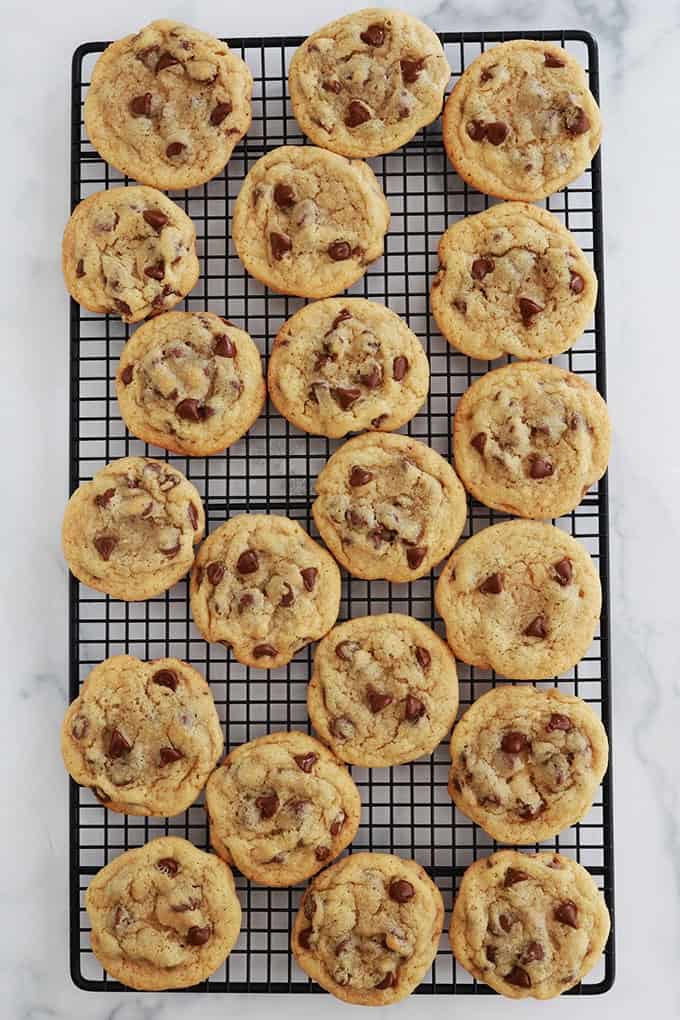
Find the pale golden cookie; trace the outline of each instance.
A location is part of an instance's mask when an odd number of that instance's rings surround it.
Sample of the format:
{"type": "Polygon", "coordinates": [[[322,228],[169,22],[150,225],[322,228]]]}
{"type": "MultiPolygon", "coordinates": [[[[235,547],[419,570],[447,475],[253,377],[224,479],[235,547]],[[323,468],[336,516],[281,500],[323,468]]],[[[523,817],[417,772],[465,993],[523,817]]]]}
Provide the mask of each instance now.
{"type": "Polygon", "coordinates": [[[507,997],[546,999],[556,996],[577,984],[596,964],[604,949],[610,930],[609,914],[603,897],[589,873],[579,863],[553,852],[530,855],[511,850],[505,850],[475,861],[465,872],[455,903],[450,930],[452,949],[458,962],[476,978],[507,997]]]}
{"type": "Polygon", "coordinates": [[[361,804],[359,793],[347,770],[328,749],[307,734],[299,732],[277,732],[256,739],[233,749],[211,776],[206,787],[206,807],[210,820],[210,840],[217,853],[230,864],[235,866],[249,879],[268,886],[282,887],[296,884],[309,878],[342,852],[355,837],[360,820],[361,804]]]}
{"type": "Polygon", "coordinates": [[[68,709],[61,729],[61,749],[65,766],[76,782],[93,789],[98,799],[112,810],[132,815],[172,816],[184,811],[194,802],[222,753],[223,735],[210,688],[200,673],[186,663],[170,657],[145,663],[130,655],[119,655],[107,659],[92,670],[86,679],[79,695],[68,709]]]}
{"type": "Polygon", "coordinates": [[[424,978],[436,955],[444,917],[444,906],[438,889],[421,866],[414,861],[387,854],[359,852],[341,860],[319,874],[306,891],[296,918],[292,935],[292,949],[297,962],[310,977],[339,999],[351,1003],[373,1006],[390,1005],[407,997],[424,978]]]}
{"type": "Polygon", "coordinates": [[[111,977],[134,989],[155,991],[190,987],[204,980],[220,966],[231,951],[239,935],[241,920],[241,911],[231,871],[227,864],[214,855],[203,852],[184,839],[173,837],[160,837],[118,856],[95,875],[86,891],[85,904],[92,927],[91,937],[93,953],[111,977]]]}

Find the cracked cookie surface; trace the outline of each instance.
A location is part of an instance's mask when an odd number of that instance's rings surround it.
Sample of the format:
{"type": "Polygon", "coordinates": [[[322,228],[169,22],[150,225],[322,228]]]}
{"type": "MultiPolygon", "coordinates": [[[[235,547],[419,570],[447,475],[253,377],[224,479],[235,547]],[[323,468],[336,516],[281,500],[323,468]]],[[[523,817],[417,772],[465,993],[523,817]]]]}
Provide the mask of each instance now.
{"type": "Polygon", "coordinates": [[[211,776],[206,787],[206,806],[210,820],[210,839],[215,850],[228,863],[236,866],[248,879],[270,886],[282,887],[296,884],[314,875],[351,843],[358,829],[361,811],[359,792],[346,769],[327,748],[303,732],[276,732],[234,748],[211,776]]]}
{"type": "Polygon", "coordinates": [[[451,947],[458,962],[476,978],[507,997],[549,999],[572,987],[593,968],[602,953],[609,934],[610,920],[605,902],[592,877],[579,863],[553,852],[530,855],[511,850],[503,850],[475,862],[465,871],[455,903],[450,930],[451,947]]]}
{"type": "Polygon", "coordinates": [[[387,766],[405,763],[431,753],[450,731],[458,706],[458,685],[455,660],[447,645],[427,626],[414,618],[401,614],[386,614],[352,619],[334,628],[318,645],[308,692],[308,712],[318,736],[345,762],[363,766],[387,766]]]}
{"type": "Polygon", "coordinates": [[[581,819],[589,810],[607,767],[608,757],[608,740],[602,723],[584,701],[554,689],[544,690],[529,686],[503,686],[487,692],[475,701],[455,726],[451,742],[450,794],[457,807],[499,842],[521,844],[535,843],[555,835],[581,819]]]}
{"type": "Polygon", "coordinates": [[[474,359],[490,360],[509,354],[521,359],[545,358],[565,351],[578,340],[593,315],[597,294],[597,279],[586,257],[571,234],[556,217],[545,210],[522,203],[513,202],[496,205],[481,213],[467,217],[450,226],[442,236],[438,249],[440,268],[431,288],[430,306],[440,331],[453,346],[474,359]]]}
{"type": "Polygon", "coordinates": [[[159,594],[169,588],[188,572],[194,560],[194,546],[202,539],[205,523],[204,509],[198,492],[182,473],[164,462],[142,457],[129,457],[111,462],[98,472],[91,481],[81,484],[67,504],[62,527],[62,548],[70,570],[79,580],[93,588],[125,601],[143,600],[159,594]]]}
{"type": "Polygon", "coordinates": [[[352,160],[313,146],[282,146],[267,153],[252,166],[242,186],[234,206],[232,235],[237,252],[247,271],[260,281],[278,292],[312,298],[324,298],[337,294],[361,278],[369,264],[381,256],[391,212],[371,167],[359,160],[352,160]]]}
{"type": "Polygon", "coordinates": [[[204,980],[220,966],[231,951],[240,933],[241,911],[231,871],[227,864],[214,855],[203,852],[186,840],[175,837],[159,837],[141,847],[127,851],[109,863],[93,877],[86,892],[85,903],[92,927],[91,937],[94,954],[110,976],[131,988],[142,990],[159,990],[190,987],[204,980]]]}
{"type": "Polygon", "coordinates": [[[252,76],[248,67],[224,42],[186,25],[170,20],[158,20],[109,46],[96,62],[84,106],[84,125],[94,147],[107,162],[139,182],[163,189],[187,188],[207,182],[224,168],[235,146],[251,125],[252,76]]]}
{"type": "Polygon", "coordinates": [[[580,660],[590,646],[599,620],[602,597],[598,572],[586,549],[567,533],[551,525],[532,521],[515,520],[487,527],[472,536],[452,554],[440,576],[435,593],[435,604],[446,625],[447,640],[457,657],[467,663],[512,679],[547,679],[566,672],[580,660]]]}
{"type": "Polygon", "coordinates": [[[605,401],[586,380],[557,366],[536,362],[512,363],[485,374],[466,391],[457,405],[454,420],[454,458],[458,475],[468,491],[486,505],[520,517],[542,519],[562,516],[577,506],[591,485],[602,477],[607,467],[611,437],[611,425],[605,401]]]}
{"type": "Polygon", "coordinates": [[[128,324],[173,308],[192,289],[198,280],[199,268],[195,247],[196,239],[195,229],[187,214],[159,190],[143,186],[129,186],[98,192],[81,201],[72,214],[65,229],[62,247],[62,268],[68,292],[79,304],[93,312],[118,314],[128,324]]]}
{"type": "Polygon", "coordinates": [[[443,140],[447,155],[460,176],[482,192],[502,198],[536,201],[556,192],[582,174],[600,145],[602,126],[599,109],[590,91],[584,70],[572,55],[552,43],[520,39],[494,46],[473,61],[458,80],[445,106],[443,116],[443,140]]]}
{"type": "Polygon", "coordinates": [[[191,605],[194,622],[206,640],[231,646],[238,662],[268,670],[286,664],[301,648],[324,635],[337,619],[340,596],[340,572],[332,557],[306,533],[296,521],[277,515],[244,514],[232,518],[209,535],[199,549],[191,580],[191,605]]]}
{"type": "Polygon", "coordinates": [[[330,993],[347,1002],[365,1005],[388,1005],[406,998],[422,980],[436,955],[443,922],[444,910],[441,894],[422,867],[414,861],[387,854],[358,852],[336,863],[317,876],[304,894],[292,934],[292,947],[295,958],[304,971],[330,993]]]}
{"type": "Polygon", "coordinates": [[[145,662],[127,654],[109,658],[94,668],[86,679],[79,696],[68,708],[61,730],[61,749],[65,766],[76,782],[93,789],[97,798],[111,810],[132,815],[172,816],[184,811],[194,802],[223,750],[223,735],[210,688],[199,672],[180,660],[168,658],[145,662]]]}
{"type": "Polygon", "coordinates": [[[116,391],[123,418],[131,433],[148,442],[180,454],[205,456],[225,449],[246,433],[259,415],[265,401],[265,389],[259,353],[249,334],[213,313],[172,312],[156,317],[138,328],[128,341],[121,355],[116,378],[116,391]]]}
{"type": "Polygon", "coordinates": [[[369,157],[393,151],[408,142],[416,132],[439,116],[450,71],[442,46],[436,34],[418,19],[398,11],[368,8],[334,21],[311,35],[294,54],[289,71],[289,86],[294,115],[303,131],[314,143],[346,156],[369,157]]]}
{"type": "Polygon", "coordinates": [[[337,438],[362,429],[389,431],[398,428],[412,418],[427,397],[429,385],[429,363],[421,342],[403,321],[387,307],[361,298],[331,298],[305,306],[293,315],[280,329],[269,359],[268,380],[271,399],[281,414],[297,427],[313,434],[337,438]]]}
{"type": "Polygon", "coordinates": [[[361,435],[348,441],[333,454],[317,478],[316,487],[317,496],[312,509],[317,528],[332,553],[353,576],[369,579],[380,578],[396,582],[413,580],[426,574],[451,551],[463,529],[467,511],[465,492],[452,467],[435,451],[414,439],[398,434],[373,434],[361,435]]]}

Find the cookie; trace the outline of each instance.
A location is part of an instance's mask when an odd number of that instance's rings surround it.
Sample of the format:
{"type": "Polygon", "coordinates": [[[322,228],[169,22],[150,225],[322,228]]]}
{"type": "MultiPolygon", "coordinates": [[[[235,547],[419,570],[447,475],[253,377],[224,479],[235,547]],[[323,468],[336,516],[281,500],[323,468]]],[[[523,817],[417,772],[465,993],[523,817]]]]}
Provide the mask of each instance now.
{"type": "Polygon", "coordinates": [[[521,359],[547,358],[567,350],[578,340],[594,314],[597,295],[597,279],[587,259],[568,230],[547,210],[520,203],[504,203],[463,219],[449,227],[442,237],[439,246],[440,269],[433,283],[430,296],[431,309],[440,331],[451,344],[468,356],[482,360],[492,360],[508,354],[521,359]]]}
{"type": "Polygon", "coordinates": [[[237,252],[247,271],[258,280],[280,293],[312,298],[325,298],[339,293],[362,277],[368,265],[382,255],[384,238],[390,219],[389,207],[374,173],[365,162],[348,159],[314,146],[282,146],[269,152],[254,163],[241,188],[233,209],[232,234],[237,252]]]}
{"type": "Polygon", "coordinates": [[[447,640],[457,658],[476,667],[493,670],[509,679],[547,679],[570,670],[587,652],[597,628],[601,607],[601,587],[596,567],[584,547],[571,536],[551,525],[532,521],[510,521],[487,527],[464,542],[451,556],[441,574],[435,592],[436,609],[445,621],[447,640]]]}
{"type": "Polygon", "coordinates": [[[195,228],[186,213],[161,192],[149,187],[130,186],[95,193],[78,203],[65,228],[62,247],[62,268],[67,289],[75,301],[91,312],[119,314],[125,323],[133,323],[172,308],[195,287],[199,275],[195,228]]]}
{"type": "Polygon", "coordinates": [[[116,376],[116,391],[122,416],[131,433],[143,440],[179,454],[205,456],[224,450],[245,434],[262,411],[266,394],[259,353],[249,334],[213,313],[174,312],[155,317],[135,331],[122,352],[116,376]]]}
{"type": "Polygon", "coordinates": [[[267,886],[283,887],[299,883],[311,877],[345,849],[356,835],[361,813],[360,795],[346,768],[319,742],[302,732],[277,732],[251,741],[232,750],[209,780],[206,789],[206,806],[210,820],[210,840],[217,853],[230,864],[234,865],[249,879],[267,886]]]}
{"type": "Polygon", "coordinates": [[[90,882],[84,899],[92,929],[91,937],[93,953],[111,977],[134,989],[155,991],[190,987],[204,980],[220,966],[232,950],[240,932],[241,912],[231,871],[227,864],[214,855],[202,852],[185,839],[167,836],[152,840],[144,846],[126,851],[100,870],[90,882]]]}
{"type": "Polygon", "coordinates": [[[601,478],[607,467],[611,437],[611,425],[605,401],[585,379],[556,366],[539,362],[512,363],[485,374],[466,391],[457,405],[454,420],[454,453],[457,472],[466,489],[476,498],[488,506],[520,517],[542,519],[562,516],[577,506],[591,485],[601,478]]]}
{"type": "Polygon", "coordinates": [[[354,576],[366,579],[380,578],[395,582],[414,580],[426,574],[452,550],[464,527],[467,509],[464,490],[451,466],[436,452],[419,441],[400,434],[364,434],[348,441],[335,452],[319,475],[316,484],[317,497],[311,510],[321,536],[337,560],[354,576]]]}
{"type": "Polygon", "coordinates": [[[160,19],[109,46],[95,63],[84,106],[85,128],[92,144],[104,160],[135,180],[162,189],[182,189],[202,184],[222,171],[238,141],[246,134],[251,122],[252,76],[248,67],[224,42],[179,22],[160,19]]]}
{"type": "Polygon", "coordinates": [[[244,514],[234,517],[210,534],[199,550],[191,579],[191,605],[194,622],[206,640],[230,646],[236,659],[243,664],[269,669],[288,663],[299,650],[327,633],[337,619],[340,596],[340,572],[332,557],[308,535],[296,521],[277,515],[244,514]]]}
{"type": "Polygon", "coordinates": [[[434,121],[441,112],[444,94],[451,72],[441,44],[436,34],[418,19],[398,11],[370,8],[350,14],[325,26],[310,36],[294,54],[289,71],[289,87],[293,112],[303,132],[316,144],[348,157],[369,157],[391,152],[405,144],[423,127],[434,121]]]}
{"type": "Polygon", "coordinates": [[[185,810],[196,800],[223,749],[223,735],[210,688],[200,673],[186,663],[170,657],[146,663],[130,655],[118,655],[107,659],[92,670],[86,679],[79,695],[68,709],[61,729],[61,749],[65,766],[75,782],[93,789],[98,799],[111,810],[133,815],[174,816],[185,810]]]}
{"type": "Polygon", "coordinates": [[[455,903],[450,930],[451,947],[458,962],[476,978],[507,997],[549,999],[576,985],[596,964],[603,951],[610,929],[609,914],[603,897],[589,873],[579,863],[551,851],[530,855],[511,850],[503,850],[476,861],[465,871],[455,903]]]}
{"type": "Polygon", "coordinates": [[[402,320],[386,306],[360,298],[333,298],[305,306],[284,323],[277,336],[269,359],[268,378],[270,396],[278,411],[298,428],[310,433],[335,438],[363,429],[385,431],[397,429],[413,417],[426,399],[429,387],[429,363],[421,342],[402,320]]]}
{"type": "Polygon", "coordinates": [[[554,689],[544,690],[529,686],[503,686],[489,691],[476,700],[455,726],[451,742],[452,765],[449,780],[449,792],[456,806],[499,842],[522,844],[536,843],[558,834],[584,817],[590,809],[608,764],[608,740],[602,723],[584,701],[554,689]]]}
{"type": "Polygon", "coordinates": [[[458,686],[455,660],[446,644],[426,624],[406,615],[391,613],[352,619],[334,628],[318,645],[308,692],[308,712],[317,734],[343,760],[354,765],[382,767],[406,763],[432,753],[449,732],[455,719],[458,705],[458,686]]]}
{"type": "Polygon", "coordinates": [[[481,54],[461,75],[446,103],[443,116],[443,140],[447,155],[460,176],[482,192],[502,198],[536,201],[556,192],[582,174],[600,145],[602,127],[599,109],[589,89],[585,73],[578,61],[566,51],[551,43],[519,39],[495,46],[481,54]]]}
{"type": "Polygon", "coordinates": [[[299,965],[316,982],[339,999],[351,1003],[375,1006],[388,1005],[406,998],[423,979],[435,957],[443,924],[444,909],[441,894],[423,868],[414,861],[387,854],[360,852],[345,858],[326,869],[313,881],[304,894],[292,933],[292,950],[299,965]]]}
{"type": "Polygon", "coordinates": [[[89,481],[81,484],[67,504],[62,527],[62,549],[70,570],[80,581],[97,590],[126,601],[144,600],[164,592],[188,572],[194,560],[194,547],[203,536],[205,521],[204,509],[198,492],[182,473],[164,462],[142,457],[128,457],[109,463],[89,481]]]}

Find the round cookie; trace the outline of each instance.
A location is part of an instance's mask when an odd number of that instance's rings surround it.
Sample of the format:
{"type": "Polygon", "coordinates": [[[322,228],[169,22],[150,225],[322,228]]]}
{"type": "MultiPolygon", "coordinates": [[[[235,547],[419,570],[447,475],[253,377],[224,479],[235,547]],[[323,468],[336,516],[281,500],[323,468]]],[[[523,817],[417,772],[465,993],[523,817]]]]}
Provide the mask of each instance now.
{"type": "Polygon", "coordinates": [[[277,732],[234,748],[211,776],[206,787],[206,806],[210,820],[210,840],[217,853],[230,864],[235,866],[249,879],[267,886],[283,887],[293,885],[310,878],[348,846],[356,835],[361,813],[360,795],[346,768],[318,741],[302,732],[277,732]]]}
{"type": "Polygon", "coordinates": [[[388,431],[399,428],[414,416],[426,398],[429,387],[429,363],[421,342],[402,320],[387,307],[361,298],[332,298],[305,306],[284,323],[277,336],[269,359],[268,380],[271,399],[281,414],[297,427],[310,433],[334,438],[365,429],[388,431]]]}
{"type": "Polygon", "coordinates": [[[458,705],[458,685],[455,661],[447,645],[425,624],[409,616],[393,613],[352,619],[334,628],[318,645],[308,692],[308,714],[318,735],[343,760],[354,765],[382,767],[402,764],[432,753],[449,732],[455,719],[458,705]]]}
{"type": "Polygon", "coordinates": [[[295,52],[290,66],[289,85],[293,112],[302,130],[314,143],[346,156],[368,157],[390,152],[404,145],[423,127],[436,119],[441,112],[444,94],[451,72],[440,41],[430,28],[414,17],[394,10],[368,8],[340,18],[312,34],[295,52]]]}
{"type": "Polygon", "coordinates": [[[608,759],[608,740],[602,723],[584,701],[554,689],[544,690],[529,686],[503,686],[489,691],[475,701],[455,726],[451,742],[452,765],[449,780],[449,792],[456,806],[499,842],[522,844],[536,843],[555,835],[579,821],[589,810],[607,767],[608,759]]]}
{"type": "Polygon", "coordinates": [[[62,268],[67,289],[74,300],[91,312],[119,314],[125,323],[133,323],[172,308],[195,286],[199,275],[195,228],[186,213],[161,192],[149,187],[131,186],[97,192],[80,202],[71,215],[64,232],[62,248],[62,268]]]}
{"type": "Polygon", "coordinates": [[[549,999],[576,985],[596,964],[604,949],[610,930],[609,914],[603,897],[589,873],[575,861],[550,851],[531,855],[511,850],[503,850],[474,862],[465,872],[455,901],[450,930],[451,947],[458,962],[476,978],[507,997],[549,999]]]}
{"type": "Polygon", "coordinates": [[[246,134],[251,122],[252,76],[248,67],[224,42],[179,22],[160,19],[109,46],[95,63],[84,106],[84,125],[94,147],[107,162],[141,183],[164,189],[181,189],[200,185],[218,174],[228,161],[237,142],[246,134]]]}
{"type": "Polygon", "coordinates": [[[319,874],[305,892],[293,928],[292,949],[297,962],[310,977],[337,998],[350,1003],[373,1006],[389,1005],[405,998],[420,984],[436,956],[443,923],[444,907],[440,892],[422,867],[414,861],[387,854],[360,852],[344,858],[319,874]]]}
{"type": "Polygon", "coordinates": [[[447,640],[457,658],[476,667],[493,670],[510,679],[547,679],[568,671],[582,658],[591,644],[599,619],[602,597],[599,577],[593,561],[580,543],[557,527],[533,521],[510,521],[487,527],[467,540],[452,554],[441,574],[435,592],[436,609],[445,621],[447,640]]]}
{"type": "Polygon", "coordinates": [[[182,473],[167,463],[143,457],[128,457],[109,463],[89,481],[82,483],[72,495],[65,510],[62,528],[62,545],[64,556],[72,573],[82,582],[97,590],[126,601],[144,600],[164,592],[188,572],[194,560],[194,547],[203,536],[205,521],[204,509],[198,492],[182,473]]]}
{"type": "Polygon", "coordinates": [[[546,358],[565,351],[577,341],[593,315],[597,296],[597,279],[587,259],[570,233],[555,216],[543,209],[521,203],[504,203],[458,221],[446,230],[439,244],[440,268],[431,288],[430,306],[440,331],[452,345],[472,358],[490,360],[509,354],[521,359],[546,358]]]}
{"type": "Polygon", "coordinates": [[[135,331],[122,352],[116,376],[116,390],[122,416],[130,432],[141,439],[179,454],[205,456],[224,450],[246,433],[261,412],[266,394],[259,353],[249,334],[213,313],[172,312],[154,318],[135,331]]]}
{"type": "Polygon", "coordinates": [[[196,800],[223,749],[223,735],[210,688],[200,673],[186,663],[170,657],[146,663],[130,655],[119,655],[107,659],[92,670],[86,679],[79,695],[68,709],[61,729],[61,750],[66,769],[78,784],[92,788],[100,801],[111,810],[131,815],[174,816],[185,810],[196,800]]]}
{"type": "Polygon", "coordinates": [[[92,927],[91,940],[94,954],[111,977],[134,989],[155,991],[190,987],[204,980],[218,968],[230,953],[239,935],[241,922],[241,909],[235,890],[233,875],[227,864],[214,855],[203,852],[183,838],[165,836],[152,840],[142,847],[126,851],[100,870],[90,882],[84,900],[92,927]]]}
{"type": "Polygon", "coordinates": [[[353,576],[369,579],[380,578],[395,582],[412,581],[426,574],[452,550],[464,527],[467,510],[465,492],[453,469],[439,454],[419,441],[400,434],[366,434],[350,439],[334,453],[319,475],[316,484],[317,497],[311,509],[320,535],[335,557],[353,576]]]}
{"type": "Polygon", "coordinates": [[[338,617],[341,584],[339,569],[330,555],[310,537],[296,521],[277,515],[243,514],[232,518],[209,535],[199,550],[191,578],[191,605],[194,622],[206,640],[231,646],[236,659],[243,664],[269,669],[287,664],[299,650],[324,635],[338,617]]]}
{"type": "Polygon", "coordinates": [[[556,192],[582,174],[600,145],[602,127],[599,109],[590,91],[584,70],[575,58],[555,44],[533,40],[518,39],[495,46],[480,55],[459,78],[446,103],[443,116],[443,140],[447,155],[460,176],[482,192],[502,198],[536,201],[556,192]]]}
{"type": "Polygon", "coordinates": [[[605,401],[585,379],[556,366],[540,362],[512,363],[485,374],[467,390],[457,405],[454,420],[454,457],[458,475],[468,491],[486,505],[520,517],[542,519],[562,516],[577,506],[591,485],[603,475],[607,466],[611,437],[611,425],[605,401]]]}
{"type": "Polygon", "coordinates": [[[233,209],[232,234],[237,252],[247,271],[258,280],[281,293],[313,298],[323,298],[337,294],[361,278],[369,264],[382,255],[384,239],[391,213],[377,179],[368,164],[358,160],[351,160],[314,146],[282,146],[267,153],[252,166],[241,188],[233,209]]]}

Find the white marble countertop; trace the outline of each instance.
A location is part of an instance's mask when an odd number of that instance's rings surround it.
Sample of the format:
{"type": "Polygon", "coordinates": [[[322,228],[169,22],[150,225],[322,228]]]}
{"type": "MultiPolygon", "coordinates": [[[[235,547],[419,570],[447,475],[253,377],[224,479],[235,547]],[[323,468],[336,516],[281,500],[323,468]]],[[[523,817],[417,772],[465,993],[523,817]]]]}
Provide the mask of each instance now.
{"type": "MultiPolygon", "coordinates": [[[[158,16],[171,16],[220,35],[306,33],[361,2],[349,0],[221,2],[107,3],[67,0],[52,4],[7,0],[2,4],[5,45],[0,74],[5,112],[0,170],[3,194],[2,263],[2,433],[8,441],[3,467],[4,583],[5,710],[0,714],[0,744],[7,776],[3,789],[4,838],[0,846],[0,898],[4,921],[0,930],[1,1017],[31,1020],[171,1020],[175,1018],[264,1017],[273,1010],[292,1018],[347,1015],[348,1008],[327,997],[247,997],[87,994],[70,985],[67,960],[67,784],[58,753],[59,724],[66,704],[67,575],[59,550],[59,526],[67,491],[67,300],[59,267],[59,242],[68,210],[69,174],[68,90],[71,52],[83,40],[115,38],[158,16]]],[[[486,999],[437,1000],[436,1007],[472,1018],[559,1016],[637,1018],[644,1013],[659,1020],[680,1016],[680,835],[678,741],[680,693],[678,643],[678,537],[680,533],[680,466],[677,455],[678,341],[676,281],[680,160],[677,70],[680,59],[680,5],[677,0],[499,0],[410,0],[409,9],[439,30],[586,28],[600,43],[602,104],[605,120],[604,161],[609,402],[616,428],[611,470],[613,675],[618,976],[613,990],[604,997],[543,1003],[486,999]]],[[[407,1020],[436,1005],[416,997],[391,1012],[407,1020]]]]}

